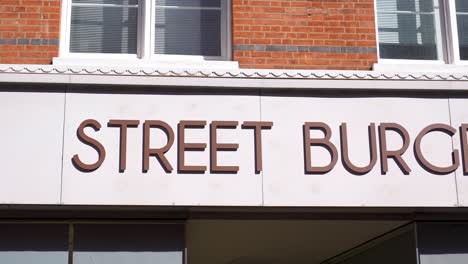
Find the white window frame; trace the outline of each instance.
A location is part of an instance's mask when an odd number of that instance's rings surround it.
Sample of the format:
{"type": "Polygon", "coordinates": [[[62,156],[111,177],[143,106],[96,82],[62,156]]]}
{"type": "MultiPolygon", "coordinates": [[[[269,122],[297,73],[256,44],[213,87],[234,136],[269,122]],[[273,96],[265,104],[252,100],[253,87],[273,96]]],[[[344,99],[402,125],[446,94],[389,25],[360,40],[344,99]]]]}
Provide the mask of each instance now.
{"type": "Polygon", "coordinates": [[[435,8],[435,13],[436,41],[438,53],[438,60],[423,60],[401,59],[384,59],[380,57],[380,53],[378,19],[377,0],[374,0],[375,14],[375,24],[378,59],[378,64],[385,65],[431,65],[435,66],[452,65],[468,66],[468,60],[460,60],[457,22],[455,0],[434,0],[435,3],[438,3],[435,8]]]}
{"type": "Polygon", "coordinates": [[[468,60],[461,60],[460,56],[459,43],[458,30],[458,26],[456,12],[456,4],[455,0],[448,0],[446,3],[447,9],[448,11],[446,15],[447,19],[446,18],[447,23],[450,23],[450,28],[449,32],[450,36],[451,37],[447,39],[450,41],[451,52],[450,50],[451,62],[452,63],[456,65],[468,65],[468,60]]]}
{"type": "MultiPolygon", "coordinates": [[[[62,58],[82,58],[105,59],[121,59],[128,60],[135,59],[139,58],[138,53],[138,48],[140,45],[140,36],[138,36],[137,45],[137,54],[106,53],[76,53],[70,52],[70,45],[71,23],[71,18],[72,0],[63,0],[62,6],[61,23],[60,41],[59,56],[62,58]]],[[[141,27],[140,16],[138,22],[138,30],[141,27]]],[[[139,5],[139,9],[138,13],[140,13],[141,5],[139,5]]]]}
{"type": "Polygon", "coordinates": [[[62,0],[60,41],[59,52],[59,57],[54,59],[54,64],[90,64],[95,65],[112,64],[135,64],[148,66],[158,64],[172,64],[176,63],[209,65],[213,63],[218,66],[238,67],[237,62],[232,62],[231,41],[231,0],[221,0],[221,56],[183,55],[154,54],[155,47],[154,46],[155,25],[154,21],[155,7],[155,0],[138,0],[138,11],[137,54],[95,53],[75,53],[70,51],[71,16],[72,0],[62,0]]]}

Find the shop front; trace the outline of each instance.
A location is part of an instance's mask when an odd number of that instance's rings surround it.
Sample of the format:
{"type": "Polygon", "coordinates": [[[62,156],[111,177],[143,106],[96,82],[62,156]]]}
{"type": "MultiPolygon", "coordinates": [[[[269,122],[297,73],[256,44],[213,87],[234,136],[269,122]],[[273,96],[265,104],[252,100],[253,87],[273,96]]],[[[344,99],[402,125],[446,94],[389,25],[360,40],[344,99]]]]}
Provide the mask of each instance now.
{"type": "Polygon", "coordinates": [[[464,207],[468,202],[468,99],[463,76],[425,74],[387,75],[374,72],[334,73],[268,71],[151,73],[135,69],[104,71],[44,66],[40,68],[1,68],[0,101],[2,128],[0,134],[2,169],[0,189],[0,233],[0,262],[9,263],[144,263],[353,263],[465,263],[467,259],[468,215],[464,207]]]}

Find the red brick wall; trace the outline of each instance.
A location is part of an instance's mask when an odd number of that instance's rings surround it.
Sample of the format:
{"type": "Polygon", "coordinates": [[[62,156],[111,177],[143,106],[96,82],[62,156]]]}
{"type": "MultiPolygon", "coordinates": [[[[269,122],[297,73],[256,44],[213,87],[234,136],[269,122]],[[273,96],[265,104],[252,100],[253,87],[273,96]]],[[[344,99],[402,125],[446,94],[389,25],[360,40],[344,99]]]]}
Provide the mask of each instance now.
{"type": "Polygon", "coordinates": [[[375,25],[373,0],[233,0],[232,36],[233,40],[233,59],[239,61],[242,68],[270,68],[293,69],[352,69],[363,70],[370,69],[377,60],[375,25]]]}
{"type": "Polygon", "coordinates": [[[15,63],[22,64],[50,64],[53,57],[58,56],[60,23],[60,0],[0,0],[0,63],[5,64],[15,63]]]}
{"type": "MultiPolygon", "coordinates": [[[[233,8],[232,30],[233,48],[233,59],[239,61],[241,68],[321,69],[356,69],[363,70],[370,69],[377,60],[373,0],[232,0],[233,8]]],[[[53,57],[58,56],[60,23],[60,0],[0,0],[0,63],[17,63],[50,64],[53,57]]]]}

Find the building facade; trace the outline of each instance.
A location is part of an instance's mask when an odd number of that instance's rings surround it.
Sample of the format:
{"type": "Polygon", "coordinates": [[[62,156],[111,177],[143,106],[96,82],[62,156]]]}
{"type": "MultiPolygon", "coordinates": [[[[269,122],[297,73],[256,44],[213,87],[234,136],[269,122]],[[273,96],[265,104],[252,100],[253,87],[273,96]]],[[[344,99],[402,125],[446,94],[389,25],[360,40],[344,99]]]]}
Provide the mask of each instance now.
{"type": "Polygon", "coordinates": [[[455,264],[468,262],[468,108],[468,2],[463,0],[334,0],[322,1],[280,0],[0,0],[0,146],[0,263],[178,263],[274,264],[291,263],[386,263],[455,264]]]}

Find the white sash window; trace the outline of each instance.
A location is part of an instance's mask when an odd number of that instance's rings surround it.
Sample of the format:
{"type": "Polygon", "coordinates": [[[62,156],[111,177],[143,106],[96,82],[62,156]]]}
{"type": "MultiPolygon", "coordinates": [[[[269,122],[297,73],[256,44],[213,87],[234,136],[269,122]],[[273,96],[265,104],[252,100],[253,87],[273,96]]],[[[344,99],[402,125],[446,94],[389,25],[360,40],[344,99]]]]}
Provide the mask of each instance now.
{"type": "Polygon", "coordinates": [[[138,59],[158,61],[176,59],[203,60],[230,60],[230,27],[229,10],[230,0],[64,0],[63,14],[65,18],[62,23],[62,35],[60,51],[60,57],[118,59],[138,59]]]}
{"type": "Polygon", "coordinates": [[[468,57],[468,0],[376,0],[376,8],[378,35],[379,62],[387,62],[394,63],[398,61],[406,63],[418,62],[443,64],[447,63],[454,64],[464,64],[468,57]]]}
{"type": "Polygon", "coordinates": [[[457,23],[456,23],[458,31],[456,36],[458,40],[456,44],[458,44],[458,48],[455,52],[459,60],[468,60],[468,0],[456,0],[455,10],[456,14],[456,19],[457,23]]]}

